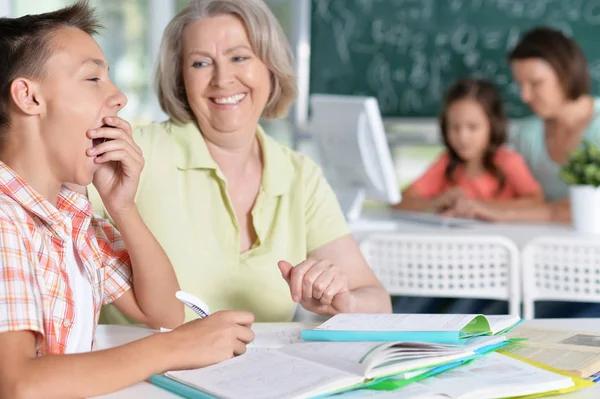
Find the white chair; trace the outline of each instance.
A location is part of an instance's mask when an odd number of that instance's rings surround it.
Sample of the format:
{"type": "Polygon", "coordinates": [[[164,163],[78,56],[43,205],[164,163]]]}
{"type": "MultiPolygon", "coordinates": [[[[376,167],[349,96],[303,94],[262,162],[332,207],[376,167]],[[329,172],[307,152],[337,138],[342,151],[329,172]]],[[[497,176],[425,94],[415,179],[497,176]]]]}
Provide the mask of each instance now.
{"type": "Polygon", "coordinates": [[[538,237],[527,244],[523,250],[522,259],[523,303],[524,318],[529,319],[534,318],[534,307],[535,301],[544,300],[570,301],[577,302],[600,302],[600,238],[587,237],[583,236],[575,237],[538,237]]]}
{"type": "Polygon", "coordinates": [[[454,236],[438,235],[379,234],[370,236],[361,242],[361,249],[371,268],[391,295],[410,296],[470,298],[505,300],[509,302],[509,314],[520,315],[520,288],[519,251],[513,242],[501,236],[490,236],[458,235],[454,236]]]}

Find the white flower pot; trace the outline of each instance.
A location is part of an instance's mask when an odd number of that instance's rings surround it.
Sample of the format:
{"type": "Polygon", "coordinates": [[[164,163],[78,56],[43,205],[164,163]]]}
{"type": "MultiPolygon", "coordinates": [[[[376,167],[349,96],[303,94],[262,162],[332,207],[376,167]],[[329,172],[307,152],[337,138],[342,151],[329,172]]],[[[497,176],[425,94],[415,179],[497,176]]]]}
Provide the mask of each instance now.
{"type": "Polygon", "coordinates": [[[590,185],[572,185],[570,188],[570,196],[572,221],[575,231],[582,233],[600,234],[600,189],[590,185]]]}

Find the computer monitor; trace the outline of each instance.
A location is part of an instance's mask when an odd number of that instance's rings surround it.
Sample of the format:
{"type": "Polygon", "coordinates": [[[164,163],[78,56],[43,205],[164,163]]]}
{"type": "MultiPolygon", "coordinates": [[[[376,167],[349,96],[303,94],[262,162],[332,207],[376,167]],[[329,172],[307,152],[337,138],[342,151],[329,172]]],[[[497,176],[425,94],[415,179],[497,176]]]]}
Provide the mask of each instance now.
{"type": "Polygon", "coordinates": [[[348,221],[356,221],[361,215],[364,200],[368,198],[390,204],[395,204],[401,201],[400,191],[377,100],[371,97],[313,94],[310,101],[311,107],[310,129],[318,149],[322,167],[325,175],[335,192],[348,221]]]}

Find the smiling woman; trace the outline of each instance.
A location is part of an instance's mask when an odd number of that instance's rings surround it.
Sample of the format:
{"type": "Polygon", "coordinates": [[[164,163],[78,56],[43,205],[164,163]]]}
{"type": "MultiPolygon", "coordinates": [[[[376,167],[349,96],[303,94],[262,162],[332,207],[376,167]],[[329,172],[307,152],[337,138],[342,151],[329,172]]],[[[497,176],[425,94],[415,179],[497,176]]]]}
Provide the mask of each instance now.
{"type": "MultiPolygon", "coordinates": [[[[194,0],[172,20],[165,30],[156,78],[159,101],[170,120],[137,129],[133,136],[144,152],[146,164],[136,198],[138,209],[171,259],[183,290],[202,298],[212,310],[243,309],[254,313],[258,321],[290,321],[298,305],[323,316],[344,312],[389,312],[391,308],[389,297],[368,266],[349,230],[335,196],[318,166],[309,159],[277,143],[265,134],[257,121],[284,116],[297,93],[289,44],[278,22],[262,0],[194,0]]],[[[106,309],[104,321],[121,322],[125,319],[113,309],[106,309]]],[[[98,212],[105,212],[104,205],[91,187],[90,196],[98,212]]]]}
{"type": "MultiPolygon", "coordinates": [[[[208,19],[192,23],[184,30],[183,37],[182,71],[184,85],[187,89],[187,100],[191,111],[203,128],[203,133],[211,142],[224,141],[224,133],[237,133],[248,138],[253,137],[252,120],[257,121],[263,112],[270,93],[270,74],[268,68],[254,53],[247,40],[239,40],[246,35],[244,25],[233,15],[221,15],[208,19]]],[[[295,92],[293,84],[286,82],[288,87],[284,89],[290,100],[295,92]]],[[[227,140],[240,140],[236,137],[228,137],[227,140]]]]}

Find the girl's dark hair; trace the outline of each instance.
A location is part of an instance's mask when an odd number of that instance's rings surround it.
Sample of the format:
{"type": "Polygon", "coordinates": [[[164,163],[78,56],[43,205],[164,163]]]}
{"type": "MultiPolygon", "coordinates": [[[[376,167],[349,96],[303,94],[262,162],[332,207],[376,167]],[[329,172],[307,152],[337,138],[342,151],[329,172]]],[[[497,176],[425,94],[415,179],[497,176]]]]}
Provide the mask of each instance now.
{"type": "Polygon", "coordinates": [[[449,154],[449,162],[445,172],[445,178],[450,182],[455,182],[454,173],[457,167],[464,162],[451,146],[448,137],[448,131],[447,112],[450,105],[457,101],[465,99],[471,99],[477,102],[483,109],[489,121],[490,133],[489,143],[482,160],[484,169],[493,175],[498,181],[497,194],[505,187],[505,176],[501,169],[494,162],[495,153],[507,140],[507,119],[504,107],[504,103],[500,93],[495,85],[488,81],[479,79],[465,78],[457,81],[446,90],[443,107],[439,120],[442,137],[449,154]]]}

